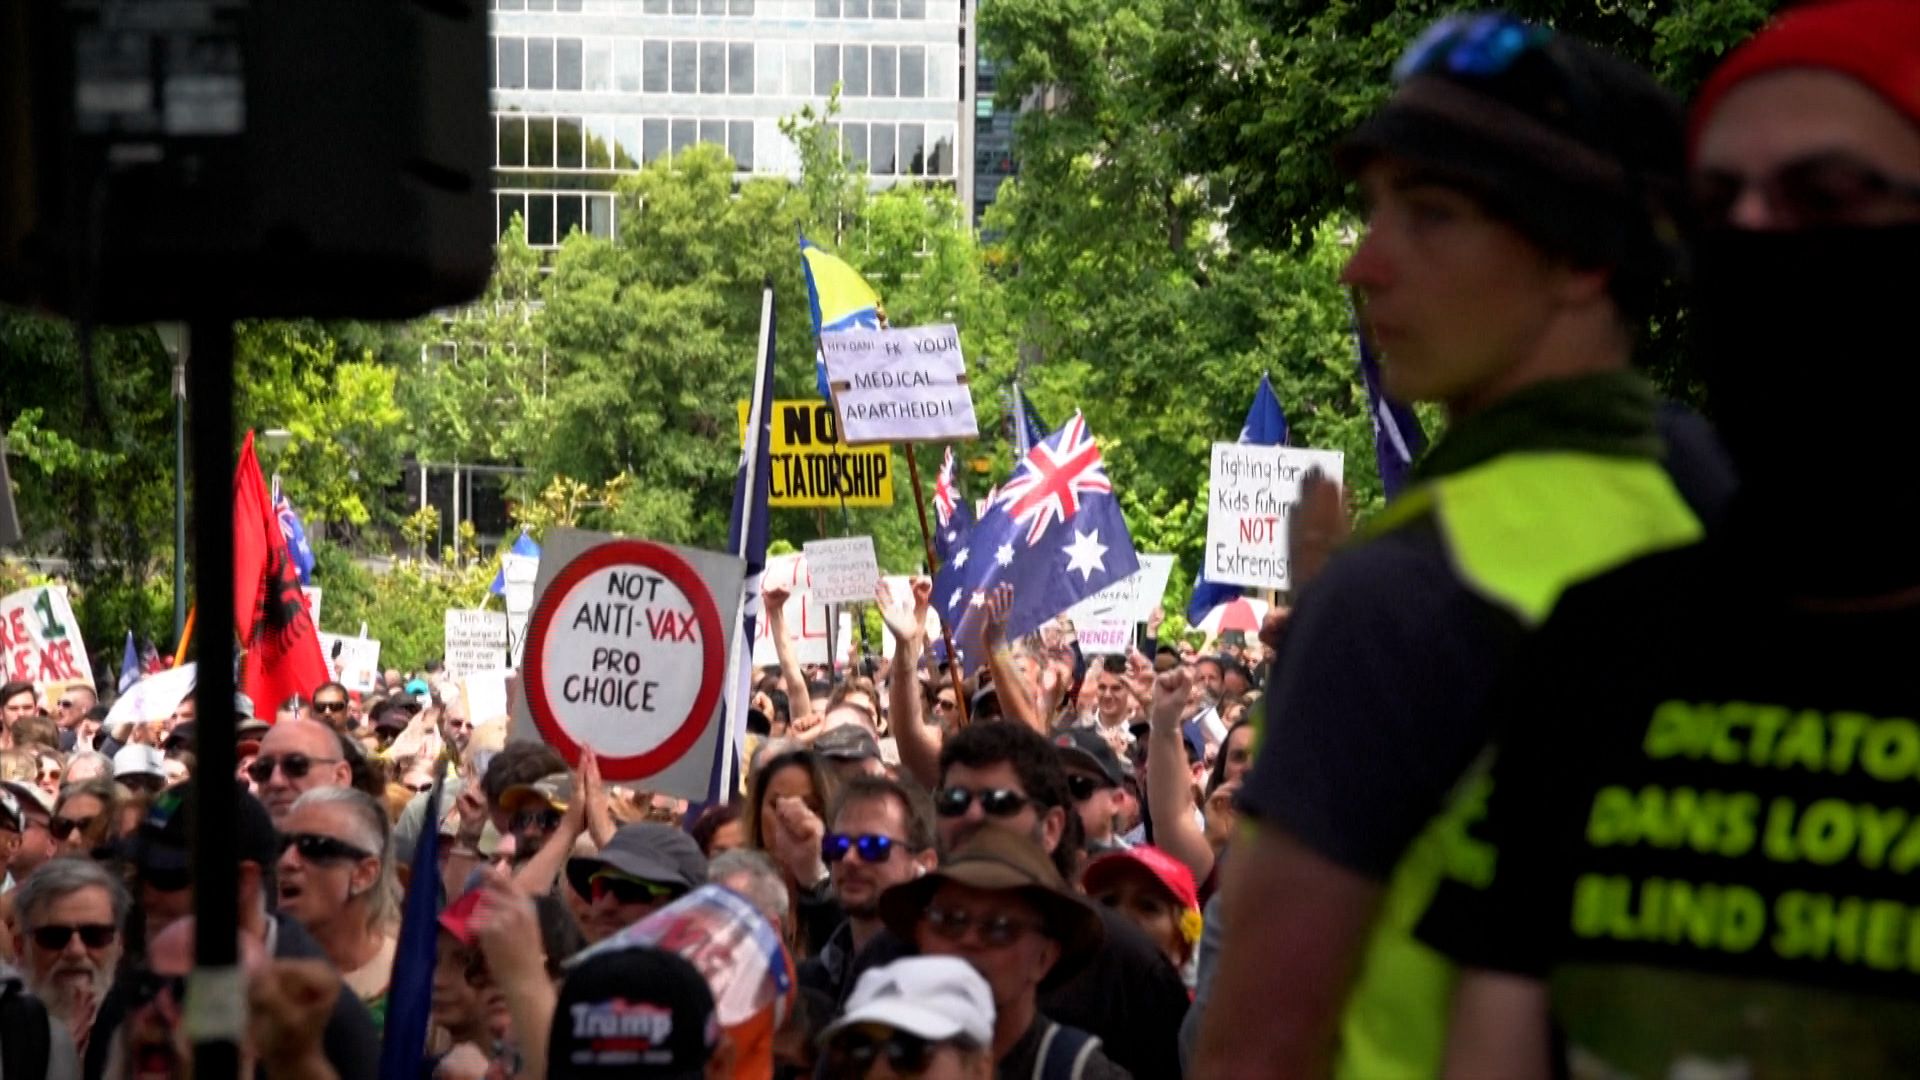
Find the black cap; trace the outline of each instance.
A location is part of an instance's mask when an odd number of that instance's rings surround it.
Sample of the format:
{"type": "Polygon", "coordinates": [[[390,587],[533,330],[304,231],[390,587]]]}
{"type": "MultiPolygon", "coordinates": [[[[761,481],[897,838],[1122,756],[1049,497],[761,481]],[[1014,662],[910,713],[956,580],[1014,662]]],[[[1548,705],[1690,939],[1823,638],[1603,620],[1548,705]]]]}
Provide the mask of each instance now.
{"type": "MultiPolygon", "coordinates": [[[[138,870],[154,870],[169,873],[187,870],[190,866],[191,835],[188,810],[197,779],[160,792],[154,798],[131,844],[132,861],[138,870]]],[[[236,855],[240,862],[253,862],[263,867],[272,865],[279,855],[277,833],[263,804],[248,791],[241,789],[236,792],[238,803],[234,826],[236,855]]]]}
{"type": "Polygon", "coordinates": [[[1100,733],[1091,728],[1079,727],[1056,734],[1052,740],[1063,763],[1073,763],[1096,771],[1113,784],[1119,785],[1126,775],[1126,771],[1112,747],[1100,733]]]}
{"type": "Polygon", "coordinates": [[[833,760],[852,761],[881,758],[878,741],[864,725],[857,723],[845,723],[832,728],[814,740],[812,746],[816,753],[833,760]]]}
{"type": "Polygon", "coordinates": [[[185,721],[175,726],[163,741],[163,748],[170,749],[176,745],[193,746],[196,734],[195,721],[185,721]]]}
{"type": "Polygon", "coordinates": [[[547,1076],[553,1080],[602,1077],[641,1078],[648,1080],[699,1080],[719,1040],[720,1029],[712,993],[698,968],[677,954],[650,947],[635,947],[595,955],[572,970],[561,987],[550,1033],[547,1076]]]}
{"type": "Polygon", "coordinates": [[[707,859],[691,836],[679,828],[655,822],[639,822],[621,826],[596,855],[571,857],[566,865],[567,881],[580,896],[591,896],[591,877],[601,869],[611,869],[631,878],[691,891],[707,881],[707,859]]]}

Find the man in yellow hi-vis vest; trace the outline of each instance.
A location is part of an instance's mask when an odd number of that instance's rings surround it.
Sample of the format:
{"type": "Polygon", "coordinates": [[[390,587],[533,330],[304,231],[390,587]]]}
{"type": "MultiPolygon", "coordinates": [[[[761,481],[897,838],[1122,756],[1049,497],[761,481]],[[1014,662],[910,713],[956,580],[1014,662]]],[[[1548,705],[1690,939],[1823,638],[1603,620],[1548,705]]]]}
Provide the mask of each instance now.
{"type": "Polygon", "coordinates": [[[1224,861],[1224,937],[1193,1076],[1345,1076],[1375,1080],[1432,1076],[1439,1069],[1453,973],[1442,958],[1414,940],[1410,930],[1442,876],[1473,881],[1491,862],[1464,832],[1476,802],[1465,789],[1487,740],[1485,696],[1520,641],[1549,614],[1566,587],[1638,557],[1693,542],[1732,480],[1697,419],[1664,417],[1651,387],[1628,369],[1654,291],[1678,266],[1683,139],[1679,106],[1643,73],[1578,41],[1502,14],[1455,16],[1431,28],[1396,66],[1393,98],[1336,151],[1367,203],[1367,228],[1343,275],[1359,293],[1392,396],[1443,404],[1450,427],[1416,471],[1417,483],[1301,593],[1278,656],[1258,758],[1240,797],[1249,825],[1224,861]]]}

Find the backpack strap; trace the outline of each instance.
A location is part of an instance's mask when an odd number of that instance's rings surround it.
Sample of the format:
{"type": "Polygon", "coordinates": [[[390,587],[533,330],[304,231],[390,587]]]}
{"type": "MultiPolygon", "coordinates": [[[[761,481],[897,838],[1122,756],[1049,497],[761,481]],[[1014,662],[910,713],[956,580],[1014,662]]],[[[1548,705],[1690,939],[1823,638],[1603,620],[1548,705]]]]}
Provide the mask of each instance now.
{"type": "Polygon", "coordinates": [[[1078,1080],[1100,1041],[1096,1036],[1082,1030],[1050,1021],[1036,1059],[1035,1080],[1078,1080]]]}

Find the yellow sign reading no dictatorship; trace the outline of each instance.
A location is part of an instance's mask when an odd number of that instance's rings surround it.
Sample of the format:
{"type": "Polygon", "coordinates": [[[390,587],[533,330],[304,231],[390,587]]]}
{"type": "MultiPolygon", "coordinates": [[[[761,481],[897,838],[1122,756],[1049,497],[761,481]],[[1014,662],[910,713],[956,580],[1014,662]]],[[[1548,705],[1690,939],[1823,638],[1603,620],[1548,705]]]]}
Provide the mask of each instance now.
{"type": "MultiPolygon", "coordinates": [[[[894,502],[890,444],[849,447],[840,442],[837,421],[831,407],[825,401],[779,400],[773,402],[771,446],[770,505],[776,508],[813,508],[845,505],[851,507],[890,507],[894,502]]],[[[749,401],[737,402],[738,423],[743,445],[749,401]]]]}

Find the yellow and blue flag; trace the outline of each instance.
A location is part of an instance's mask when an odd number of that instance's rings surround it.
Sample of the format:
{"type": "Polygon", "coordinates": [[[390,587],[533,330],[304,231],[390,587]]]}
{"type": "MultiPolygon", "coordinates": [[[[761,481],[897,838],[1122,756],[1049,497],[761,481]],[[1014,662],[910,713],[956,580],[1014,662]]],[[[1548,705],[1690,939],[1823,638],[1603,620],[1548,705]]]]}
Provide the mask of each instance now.
{"type": "MultiPolygon", "coordinates": [[[[880,327],[880,299],[870,285],[846,262],[801,236],[800,251],[805,275],[816,342],[823,333],[857,328],[876,329],[880,327]]],[[[830,386],[824,363],[816,349],[816,370],[818,390],[822,398],[831,400],[830,386]]]]}

